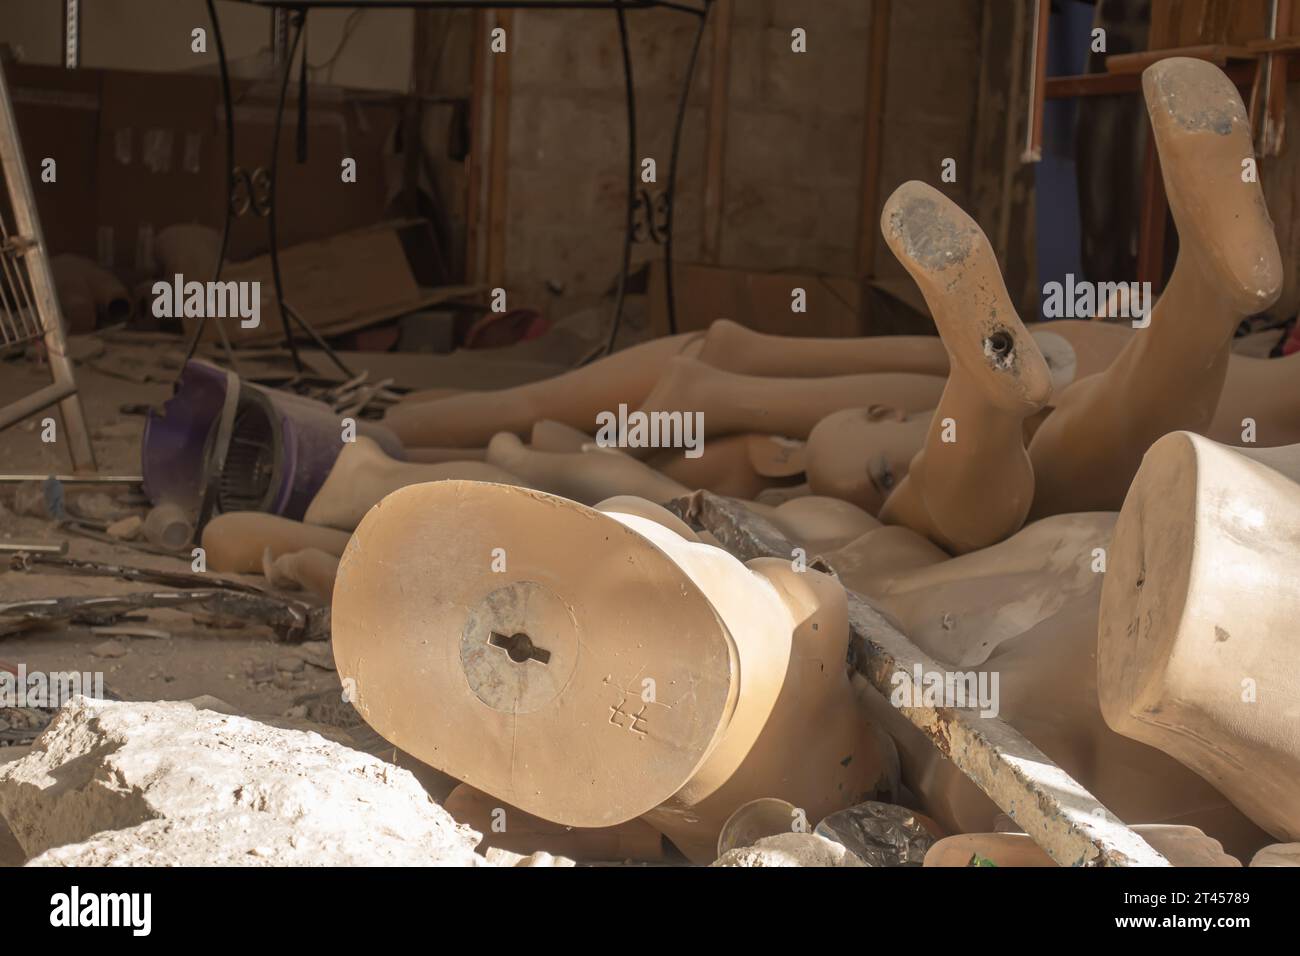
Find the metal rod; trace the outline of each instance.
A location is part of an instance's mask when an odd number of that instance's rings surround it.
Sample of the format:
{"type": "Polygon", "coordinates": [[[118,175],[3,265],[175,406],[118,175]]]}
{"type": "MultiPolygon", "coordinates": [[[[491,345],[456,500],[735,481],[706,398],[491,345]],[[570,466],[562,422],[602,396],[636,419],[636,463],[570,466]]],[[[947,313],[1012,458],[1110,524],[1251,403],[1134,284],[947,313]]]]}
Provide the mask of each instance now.
{"type": "Polygon", "coordinates": [[[80,39],[80,0],[64,0],[64,67],[68,69],[76,69],[79,65],[80,39]]]}
{"type": "Polygon", "coordinates": [[[0,541],[0,552],[7,553],[21,553],[42,554],[65,555],[68,550],[68,542],[64,540],[54,544],[45,542],[0,541]]]}
{"type": "Polygon", "coordinates": [[[355,374],[321,335],[294,310],[287,303],[284,307],[288,312],[290,316],[307,334],[341,372],[350,378],[355,377],[355,374]]]}
{"type": "Polygon", "coordinates": [[[291,16],[296,28],[283,67],[273,129],[271,163],[269,173],[270,186],[269,211],[267,218],[270,262],[274,287],[286,342],[292,356],[295,370],[300,373],[304,367],[291,327],[289,313],[285,304],[282,278],[279,261],[277,214],[279,190],[278,170],[279,166],[279,148],[287,90],[292,71],[292,65],[305,25],[306,11],[297,10],[291,16]]]}
{"type": "MultiPolygon", "coordinates": [[[[0,344],[16,344],[28,337],[21,316],[22,305],[19,299],[19,291],[16,284],[17,280],[13,271],[17,267],[17,263],[11,263],[11,256],[7,252],[0,255],[0,279],[4,286],[0,300],[3,304],[4,315],[0,322],[3,326],[0,330],[0,344]],[[13,302],[13,312],[10,307],[11,293],[13,302]]],[[[0,214],[0,227],[7,238],[8,232],[3,223],[3,216],[0,214]]]]}
{"type": "Polygon", "coordinates": [[[1021,163],[1036,163],[1041,161],[1045,86],[1047,63],[1047,46],[1050,17],[1050,0],[1030,0],[1034,5],[1033,33],[1034,38],[1031,54],[1028,101],[1029,114],[1027,119],[1026,142],[1021,158],[1021,163]]]}
{"type": "MultiPolygon", "coordinates": [[[[216,47],[225,121],[225,164],[227,187],[223,224],[217,256],[213,271],[213,282],[219,282],[228,248],[233,216],[233,198],[235,183],[233,96],[224,42],[214,0],[205,0],[216,47]]],[[[178,380],[185,367],[196,351],[208,318],[205,310],[198,322],[177,375],[178,380]]],[[[218,322],[218,328],[232,367],[238,367],[228,337],[218,322]]]]}
{"type": "MultiPolygon", "coordinates": [[[[969,708],[916,706],[898,708],[947,758],[1004,811],[1057,863],[1064,866],[1170,866],[1169,862],[1015,728],[996,717],[985,718],[969,708]]],[[[926,655],[862,597],[846,588],[850,634],[850,665],[859,675],[887,697],[901,685],[915,691],[913,700],[922,700],[921,688],[912,681],[918,667],[925,674],[948,669],[926,655]]],[[[744,562],[758,556],[789,559],[794,547],[771,523],[731,500],[706,492],[669,502],[667,507],[690,525],[710,531],[727,551],[744,562]]]]}
{"type": "Polygon", "coordinates": [[[676,186],[682,130],[694,73],[702,38],[707,24],[707,13],[713,0],[706,0],[705,14],[700,17],[690,54],[680,97],[672,141],[665,222],[664,265],[669,334],[676,334],[678,330],[675,303],[673,246],[676,191],[676,186]]]}
{"type": "Polygon", "coordinates": [[[625,11],[621,0],[616,0],[616,13],[624,77],[627,120],[628,161],[627,168],[627,204],[625,222],[622,264],[616,292],[616,298],[609,336],[603,354],[612,354],[622,321],[628,279],[630,271],[636,203],[637,130],[636,125],[636,103],[633,70],[625,11]]]}
{"type": "Polygon", "coordinates": [[[0,474],[0,483],[43,482],[51,479],[66,484],[142,484],[144,479],[139,475],[68,474],[0,474]]]}

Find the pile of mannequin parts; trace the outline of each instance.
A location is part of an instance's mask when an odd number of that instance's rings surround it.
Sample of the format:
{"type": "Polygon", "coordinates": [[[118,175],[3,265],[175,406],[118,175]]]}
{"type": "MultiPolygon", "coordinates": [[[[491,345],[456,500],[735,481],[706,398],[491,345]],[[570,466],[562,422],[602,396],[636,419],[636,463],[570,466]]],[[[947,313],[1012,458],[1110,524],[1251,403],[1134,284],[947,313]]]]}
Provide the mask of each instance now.
{"type": "Polygon", "coordinates": [[[1232,354],[1234,330],[1280,296],[1283,264],[1260,186],[1240,173],[1253,148],[1247,113],[1233,84],[1211,63],[1174,57],[1148,67],[1142,83],[1180,246],[1176,266],[1145,327],[1099,321],[1020,322],[989,243],[977,224],[934,188],[909,181],[888,197],[880,222],[887,244],[921,289],[941,335],[834,339],[772,337],[721,319],[705,331],[651,340],[552,379],[500,391],[410,394],[384,420],[408,454],[399,462],[366,437],[345,446],[301,523],[249,512],[218,515],[202,535],[211,569],[264,572],[332,597],[334,654],[358,713],[391,744],[457,782],[446,807],[501,846],[595,859],[715,861],[721,851],[784,831],[833,832],[846,817],[895,848],[888,865],[1050,865],[1053,861],[875,688],[848,671],[847,591],[856,593],[943,667],[997,677],[991,709],[1175,865],[1300,864],[1300,516],[1300,356],[1267,360],[1232,354]],[[665,506],[704,488],[777,527],[809,560],[739,559],[665,506]],[[700,449],[608,447],[594,436],[620,405],[626,418],[700,422],[700,449]]]}

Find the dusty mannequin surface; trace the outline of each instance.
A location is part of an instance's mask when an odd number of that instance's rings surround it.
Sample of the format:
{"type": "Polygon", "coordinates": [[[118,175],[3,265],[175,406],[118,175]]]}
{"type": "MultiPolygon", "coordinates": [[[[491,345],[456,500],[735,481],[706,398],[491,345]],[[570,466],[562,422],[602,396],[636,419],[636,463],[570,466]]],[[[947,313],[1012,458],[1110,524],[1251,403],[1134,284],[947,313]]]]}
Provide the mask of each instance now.
{"type": "Polygon", "coordinates": [[[1118,509],[1147,448],[1163,434],[1181,429],[1201,433],[1212,423],[1228,367],[1232,335],[1243,317],[1266,309],[1281,294],[1282,266],[1274,231],[1258,182],[1242,182],[1242,161],[1253,157],[1249,120],[1236,88],[1216,66],[1200,60],[1169,57],[1143,72],[1143,87],[1179,242],[1178,260],[1165,291],[1153,309],[1149,328],[1138,329],[1107,371],[1077,382],[1058,398],[1055,409],[1034,436],[1030,449],[1036,480],[1033,516],[1077,510],[1118,509]]]}
{"type": "Polygon", "coordinates": [[[876,607],[888,614],[917,646],[933,657],[964,668],[982,664],[1002,642],[1017,636],[1058,612],[1066,603],[1082,596],[1096,597],[1104,558],[1116,517],[1111,511],[1054,516],[1031,524],[1001,543],[951,559],[934,547],[909,546],[896,532],[892,540],[883,536],[886,529],[870,532],[837,550],[822,554],[846,587],[868,597],[876,607]]]}
{"type": "Polygon", "coordinates": [[[497,848],[525,855],[541,851],[583,862],[609,862],[629,860],[644,862],[662,862],[666,857],[663,834],[643,820],[632,820],[612,827],[589,829],[565,827],[502,804],[500,800],[464,784],[458,784],[442,804],[457,822],[469,826],[483,835],[478,851],[497,848]]]}
{"type": "MultiPolygon", "coordinates": [[[[1234,853],[1251,853],[1264,835],[1207,783],[1166,755],[1108,729],[1097,702],[1095,629],[1103,579],[1097,549],[1108,549],[1115,513],[1085,513],[1056,516],[1032,523],[999,545],[950,559],[933,544],[902,527],[881,527],[839,550],[822,555],[847,587],[864,595],[941,666],[965,673],[997,673],[998,717],[1017,728],[1126,822],[1193,824],[1230,843],[1234,853]]],[[[906,781],[925,803],[924,809],[953,833],[993,829],[997,808],[879,693],[867,687],[862,695],[876,718],[898,742],[906,781]]]]}
{"type": "MultiPolygon", "coordinates": [[[[1051,867],[1058,865],[1025,833],[996,832],[962,834],[941,839],[927,852],[923,866],[929,867],[962,867],[973,865],[970,858],[977,856],[998,866],[1051,867]]],[[[1242,867],[1241,861],[1225,853],[1220,842],[1191,826],[1145,824],[1134,826],[1133,830],[1147,843],[1164,856],[1174,867],[1242,867]]]]}
{"type": "Polygon", "coordinates": [[[348,532],[311,525],[278,516],[256,512],[230,512],[215,516],[204,528],[201,540],[206,556],[207,567],[213,571],[239,573],[263,573],[264,554],[268,548],[273,559],[281,555],[311,548],[319,549],[333,555],[342,555],[349,539],[348,532]]]}
{"type": "Polygon", "coordinates": [[[873,515],[878,514],[885,500],[907,474],[912,458],[922,449],[934,412],[926,411],[908,415],[896,407],[880,404],[865,408],[845,409],[824,417],[813,429],[806,444],[806,471],[809,484],[814,494],[839,498],[857,505],[873,515]]]}
{"type": "MultiPolygon", "coordinates": [[[[767,657],[768,671],[742,693],[730,727],[697,775],[670,799],[644,817],[660,828],[689,859],[700,863],[715,856],[720,829],[737,808],[763,795],[787,800],[813,820],[875,796],[885,774],[885,757],[873,731],[858,708],[843,661],[848,639],[847,601],[842,587],[831,576],[812,570],[797,573],[787,560],[757,559],[746,564],[750,574],[774,587],[787,613],[780,620],[791,636],[778,646],[767,644],[751,650],[767,657]],[[807,728],[818,727],[818,733],[810,738],[807,728]]],[[[742,682],[747,648],[740,637],[742,682]]]]}
{"type": "Polygon", "coordinates": [[[416,404],[422,402],[439,400],[457,395],[463,394],[468,390],[461,388],[442,387],[416,390],[409,392],[400,398],[402,403],[416,404]]]}
{"type": "Polygon", "coordinates": [[[805,439],[819,420],[835,411],[878,403],[894,405],[910,412],[934,407],[944,387],[943,377],[905,373],[858,374],[820,378],[766,378],[734,374],[716,369],[694,358],[680,357],[671,360],[659,381],[640,408],[644,413],[667,412],[702,413],[705,438],[737,433],[756,432],[805,439]]]}
{"type": "MultiPolygon", "coordinates": [[[[1266,447],[1300,443],[1300,355],[1266,359],[1233,353],[1229,357],[1226,377],[1214,418],[1204,435],[1224,444],[1242,445],[1243,419],[1252,418],[1256,424],[1255,444],[1266,447]]],[[[1042,331],[1061,335],[1073,347],[1077,362],[1075,378],[1081,379],[1106,370],[1134,336],[1142,333],[1128,323],[1065,319],[1036,323],[1029,327],[1042,347],[1042,331]]]]}
{"type": "Polygon", "coordinates": [[[554,452],[538,451],[525,446],[516,435],[503,432],[494,437],[488,445],[487,462],[518,476],[518,483],[590,505],[615,495],[630,495],[656,502],[663,502],[689,494],[690,490],[645,464],[617,449],[594,447],[578,452],[554,452]]]}
{"type": "Polygon", "coordinates": [[[525,437],[537,420],[551,419],[581,430],[593,429],[598,412],[616,409],[621,402],[634,407],[650,393],[670,358],[689,350],[703,338],[699,332],[661,338],[622,350],[591,364],[539,382],[501,390],[478,392],[466,392],[435,400],[402,402],[390,409],[383,422],[408,446],[483,447],[498,432],[507,431],[525,437]]]}
{"type": "Polygon", "coordinates": [[[1230,362],[1223,390],[1213,421],[1205,433],[1210,438],[1225,445],[1245,446],[1247,418],[1254,422],[1253,444],[1260,447],[1276,447],[1300,443],[1300,352],[1288,356],[1271,359],[1260,359],[1234,355],[1230,362]]]}
{"type": "Polygon", "coordinates": [[[1003,540],[1022,525],[1033,497],[1034,473],[1023,444],[1024,419],[1041,409],[1051,394],[1051,374],[1037,346],[1020,321],[1007,295],[992,247],[976,223],[945,196],[925,184],[913,181],[901,185],[884,205],[881,223],[887,244],[920,287],[951,358],[951,371],[931,421],[924,447],[879,511],[883,523],[906,525],[955,555],[1003,540]]]}
{"type": "Polygon", "coordinates": [[[369,509],[394,490],[411,484],[450,479],[456,479],[515,484],[522,483],[519,478],[490,461],[465,461],[428,464],[398,461],[388,456],[376,442],[365,436],[358,435],[355,441],[344,446],[325,481],[303,515],[305,523],[351,531],[369,509]]]}
{"type": "MultiPolygon", "coordinates": [[[[780,378],[820,377],[883,372],[924,374],[945,377],[949,371],[949,356],[938,337],[933,335],[903,335],[826,338],[784,336],[762,333],[727,319],[720,319],[711,324],[698,354],[700,361],[715,368],[743,375],[780,378]]],[[[1056,351],[1058,355],[1073,368],[1074,356],[1070,351],[1056,351]]],[[[1034,328],[1052,332],[1060,322],[1050,322],[1034,328]]]]}
{"type": "MultiPolygon", "coordinates": [[[[1218,442],[1231,445],[1250,444],[1244,438],[1247,418],[1254,422],[1253,443],[1265,447],[1300,443],[1300,355],[1266,359],[1233,353],[1229,357],[1225,381],[1213,419],[1203,434],[1218,442]]],[[[1105,370],[1133,336],[1142,333],[1127,324],[1081,320],[1056,320],[1030,326],[1041,348],[1045,339],[1042,330],[1049,330],[1068,340],[1078,358],[1076,378],[1081,379],[1105,370]]],[[[1044,416],[1061,393],[1057,385],[1057,391],[1044,416]]]]}
{"type": "MultiPolygon", "coordinates": [[[[1230,854],[1245,860],[1270,838],[1207,782],[1166,754],[1110,730],[1103,719],[1097,697],[1096,664],[1096,630],[1098,595],[1094,592],[1065,602],[1060,609],[1023,633],[1003,642],[982,666],[963,668],[961,673],[978,674],[998,675],[998,717],[1020,732],[1127,824],[1161,823],[1193,825],[1222,842],[1230,854]]],[[[898,747],[904,780],[922,802],[921,808],[952,833],[992,831],[1000,810],[884,696],[867,686],[859,696],[873,718],[890,733],[898,747]]]]}
{"type": "Polygon", "coordinates": [[[405,448],[406,461],[414,463],[433,464],[464,461],[483,461],[486,453],[486,448],[446,448],[424,447],[422,448],[405,448]]]}
{"type": "MultiPolygon", "coordinates": [[[[443,771],[532,815],[570,826],[607,827],[644,815],[692,860],[712,861],[719,828],[737,806],[759,796],[776,795],[806,809],[809,820],[855,802],[874,787],[882,771],[875,741],[856,707],[843,663],[848,637],[844,590],[826,574],[792,572],[788,561],[756,561],[747,567],[724,552],[671,531],[679,519],[599,512],[537,491],[469,482],[441,482],[400,489],[364,518],[345,554],[333,597],[334,647],[341,677],[356,681],[355,705],[369,724],[389,741],[443,771]],[[820,728],[811,742],[805,727],[820,728]]],[[[659,515],[647,502],[637,510],[659,515]]]]}
{"type": "Polygon", "coordinates": [[[720,370],[751,376],[782,378],[822,377],[882,372],[915,373],[942,377],[948,374],[948,357],[937,337],[928,335],[827,338],[784,336],[762,333],[727,319],[718,319],[710,325],[699,353],[700,361],[720,370]]]}
{"type": "Polygon", "coordinates": [[[1300,839],[1300,647],[1294,625],[1300,618],[1300,483],[1300,445],[1276,449],[1230,449],[1189,433],[1174,433],[1153,444],[1137,474],[1116,527],[1102,600],[1097,648],[1101,708],[1112,729],[1171,754],[1224,792],[1242,811],[1275,837],[1289,841],[1300,839]]]}
{"type": "Polygon", "coordinates": [[[775,507],[797,498],[806,497],[812,494],[811,489],[807,482],[793,485],[785,485],[767,488],[760,491],[754,500],[762,504],[775,507]]]}
{"type": "Polygon", "coordinates": [[[805,548],[808,553],[804,556],[810,560],[819,553],[840,548],[881,526],[879,522],[867,512],[852,503],[835,498],[820,496],[801,496],[774,506],[748,501],[742,503],[745,507],[766,518],[794,543],[805,548]]]}
{"type": "Polygon", "coordinates": [[[739,434],[720,437],[705,443],[699,458],[686,458],[679,449],[662,449],[646,459],[647,463],[686,487],[706,490],[736,498],[752,499],[770,487],[788,487],[791,482],[798,481],[804,469],[804,443],[775,436],[756,434],[739,434]]]}
{"type": "Polygon", "coordinates": [[[533,450],[552,452],[581,452],[586,445],[594,444],[595,438],[586,432],[548,419],[543,419],[534,423],[530,432],[529,445],[533,450]]]}
{"type": "Polygon", "coordinates": [[[289,589],[303,589],[327,601],[331,598],[339,562],[339,556],[314,547],[274,556],[269,548],[264,551],[263,562],[263,574],[273,586],[289,589]]]}
{"type": "Polygon", "coordinates": [[[1121,322],[1092,319],[1056,319],[1032,323],[1030,329],[1034,332],[1050,332],[1061,337],[1072,347],[1075,364],[1074,379],[1082,379],[1106,370],[1124,349],[1136,332],[1130,321],[1121,322]]]}

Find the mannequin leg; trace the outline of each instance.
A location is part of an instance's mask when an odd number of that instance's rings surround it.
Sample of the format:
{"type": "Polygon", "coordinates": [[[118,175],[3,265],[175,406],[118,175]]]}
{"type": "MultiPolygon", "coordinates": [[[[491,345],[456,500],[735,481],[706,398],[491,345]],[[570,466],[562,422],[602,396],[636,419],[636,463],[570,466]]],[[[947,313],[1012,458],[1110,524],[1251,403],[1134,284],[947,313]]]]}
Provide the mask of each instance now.
{"type": "Polygon", "coordinates": [[[500,433],[488,444],[487,463],[520,476],[521,484],[590,505],[616,495],[629,495],[660,503],[688,495],[690,490],[645,464],[615,449],[594,448],[577,452],[554,452],[538,451],[525,446],[514,434],[500,433]]]}
{"type": "Polygon", "coordinates": [[[207,566],[211,571],[256,574],[263,573],[263,554],[269,549],[273,558],[310,548],[319,549],[336,556],[342,554],[351,536],[348,532],[312,525],[273,515],[256,512],[228,512],[214,517],[204,528],[201,541],[206,557],[207,566]]]}
{"type": "Polygon", "coordinates": [[[465,392],[436,400],[399,403],[387,412],[384,422],[409,446],[483,447],[497,432],[508,431],[524,437],[539,419],[552,419],[581,430],[593,429],[596,415],[603,410],[615,409],[621,402],[635,407],[650,391],[668,361],[701,340],[703,333],[689,333],[658,339],[631,347],[588,365],[540,382],[495,391],[465,392]]]}
{"type": "Polygon", "coordinates": [[[1154,64],[1143,73],[1143,85],[1172,214],[1178,229],[1179,249],[1176,267],[1145,328],[1138,329],[1106,372],[1078,381],[1060,397],[1053,412],[1035,434],[1030,448],[1036,479],[1033,517],[1082,509],[1118,509],[1147,448],[1162,435],[1179,429],[1202,433],[1212,424],[1229,362],[1232,335],[1243,317],[1267,308],[1281,292],[1282,266],[1274,231],[1258,182],[1242,182],[1242,161],[1254,155],[1247,113],[1235,87],[1216,66],[1199,60],[1172,57],[1154,64]]]}
{"type": "Polygon", "coordinates": [[[354,529],[366,512],[392,491],[411,484],[450,479],[460,479],[513,484],[521,483],[514,475],[488,462],[471,461],[425,464],[397,461],[387,456],[375,441],[359,435],[355,442],[347,444],[339,455],[326,480],[308,507],[304,517],[305,523],[332,527],[347,531],[354,529]]]}
{"type": "Polygon", "coordinates": [[[906,182],[885,203],[881,227],[893,252],[921,287],[952,360],[950,375],[930,424],[924,446],[879,512],[882,522],[910,527],[956,555],[1005,539],[1023,524],[1033,495],[1034,475],[1023,442],[1023,420],[1043,407],[1051,394],[1051,374],[1034,340],[1024,328],[1010,303],[993,250],[977,224],[942,194],[921,182],[906,182]]]}
{"type": "Polygon", "coordinates": [[[699,354],[700,361],[718,369],[744,375],[778,378],[801,378],[889,372],[945,376],[948,371],[948,356],[935,336],[880,336],[847,338],[818,338],[772,335],[759,332],[727,319],[718,319],[710,325],[699,354]]]}
{"type": "Polygon", "coordinates": [[[1300,352],[1273,359],[1260,359],[1237,355],[1231,357],[1223,390],[1213,421],[1205,434],[1216,442],[1239,446],[1276,447],[1300,443],[1300,352]]]}
{"type": "Polygon", "coordinates": [[[806,438],[818,421],[834,411],[879,403],[895,405],[909,412],[935,407],[945,381],[941,377],[908,373],[888,373],[849,375],[821,378],[765,378],[733,374],[710,367],[696,359],[680,357],[671,361],[666,371],[639,410],[649,413],[659,411],[703,414],[705,438],[744,432],[758,432],[798,439],[806,438]]]}
{"type": "Polygon", "coordinates": [[[263,572],[272,585],[279,587],[301,588],[327,601],[331,599],[340,557],[319,549],[310,548],[274,557],[269,549],[264,553],[263,572]]]}

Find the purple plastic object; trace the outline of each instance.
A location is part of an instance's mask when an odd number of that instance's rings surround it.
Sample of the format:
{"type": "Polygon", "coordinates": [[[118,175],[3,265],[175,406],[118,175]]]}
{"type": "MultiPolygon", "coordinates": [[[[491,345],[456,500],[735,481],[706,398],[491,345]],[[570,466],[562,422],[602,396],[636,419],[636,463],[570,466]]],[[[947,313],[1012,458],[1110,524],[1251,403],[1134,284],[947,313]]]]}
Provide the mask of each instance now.
{"type": "Polygon", "coordinates": [[[142,445],[142,473],[144,492],[154,504],[171,501],[186,509],[197,513],[205,481],[208,437],[221,414],[229,385],[227,373],[205,362],[189,361],[175,384],[172,398],[164,403],[162,411],[151,410],[147,416],[142,445]]]}
{"type": "MultiPolygon", "coordinates": [[[[342,420],[328,405],[312,399],[243,382],[238,377],[199,360],[188,362],[161,414],[151,412],[145,428],[142,471],[146,493],[155,504],[168,499],[198,514],[214,460],[222,462],[216,485],[215,511],[252,510],[300,519],[327,476],[342,448],[342,420]],[[227,407],[233,407],[233,419],[225,430],[221,427],[227,407]],[[230,388],[238,389],[237,402],[228,402],[230,388]]],[[[357,433],[375,439],[390,457],[405,458],[401,443],[389,429],[371,422],[357,421],[357,433]]]]}

